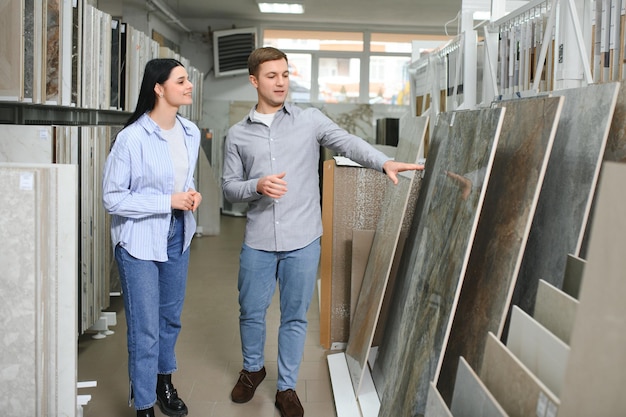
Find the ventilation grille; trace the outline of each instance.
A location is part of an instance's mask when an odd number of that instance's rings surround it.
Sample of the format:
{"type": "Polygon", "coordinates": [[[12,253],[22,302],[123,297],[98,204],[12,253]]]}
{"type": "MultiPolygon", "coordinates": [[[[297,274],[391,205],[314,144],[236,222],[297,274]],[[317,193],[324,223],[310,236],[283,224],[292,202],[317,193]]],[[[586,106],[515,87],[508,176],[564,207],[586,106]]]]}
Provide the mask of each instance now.
{"type": "Polygon", "coordinates": [[[215,60],[215,76],[221,76],[243,74],[247,74],[247,60],[249,55],[256,47],[256,28],[247,28],[245,29],[236,29],[224,31],[217,31],[213,33],[215,60]]]}

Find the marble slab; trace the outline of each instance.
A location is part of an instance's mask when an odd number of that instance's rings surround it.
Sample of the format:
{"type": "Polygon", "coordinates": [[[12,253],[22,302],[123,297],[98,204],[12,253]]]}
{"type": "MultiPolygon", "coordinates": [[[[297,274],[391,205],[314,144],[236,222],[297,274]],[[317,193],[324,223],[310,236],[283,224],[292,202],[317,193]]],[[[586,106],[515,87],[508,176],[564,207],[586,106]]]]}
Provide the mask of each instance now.
{"type": "Polygon", "coordinates": [[[433,382],[430,382],[429,389],[424,417],[452,417],[452,414],[449,409],[447,405],[441,396],[433,382]]]}
{"type": "Polygon", "coordinates": [[[385,333],[372,371],[374,382],[381,397],[381,417],[412,416],[424,413],[429,383],[433,379],[460,278],[463,274],[484,196],[484,186],[490,172],[505,109],[483,109],[439,114],[432,133],[430,148],[412,225],[401,260],[385,333]],[[470,189],[464,186],[471,182],[470,189]]]}
{"type": "Polygon", "coordinates": [[[0,125],[0,152],[0,162],[53,163],[54,137],[53,127],[49,126],[25,125],[0,125]]]}
{"type": "Polygon", "coordinates": [[[486,191],[485,198],[458,301],[444,349],[436,382],[442,397],[449,403],[451,399],[458,359],[462,355],[473,368],[480,370],[487,332],[501,333],[524,250],[551,150],[563,102],[562,97],[542,97],[503,102],[498,105],[506,108],[503,125],[486,191]]]}
{"type": "Polygon", "coordinates": [[[59,0],[45,0],[44,3],[46,8],[45,17],[46,43],[45,52],[46,56],[45,63],[45,102],[49,104],[59,104],[60,72],[60,58],[61,30],[60,32],[61,5],[59,0]]]}
{"type": "Polygon", "coordinates": [[[517,306],[513,306],[512,310],[509,335],[506,345],[511,352],[559,398],[565,374],[570,349],[567,345],[529,315],[517,306]]]}
{"type": "Polygon", "coordinates": [[[24,50],[23,44],[24,44],[23,28],[24,22],[24,13],[21,2],[13,1],[5,1],[0,3],[0,25],[3,29],[3,33],[11,36],[11,39],[4,39],[0,44],[0,68],[2,68],[2,77],[0,77],[0,98],[4,101],[20,101],[23,95],[22,90],[23,81],[24,65],[22,54],[24,50]]]}
{"type": "Polygon", "coordinates": [[[0,278],[3,290],[0,294],[0,326],[3,330],[3,337],[0,343],[0,382],[5,386],[20,387],[11,394],[11,401],[3,401],[3,413],[7,415],[50,416],[74,416],[76,412],[76,392],[77,358],[76,297],[78,251],[77,246],[77,168],[71,165],[0,163],[0,229],[6,246],[0,253],[3,272],[0,278]]]}
{"type": "MultiPolygon", "coordinates": [[[[23,86],[23,94],[22,99],[25,101],[33,101],[33,91],[34,56],[35,45],[34,41],[35,33],[35,13],[34,0],[24,0],[23,29],[23,47],[24,51],[23,56],[23,69],[24,73],[23,86]]],[[[9,1],[19,8],[19,3],[9,1]]]]}
{"type": "MultiPolygon", "coordinates": [[[[354,390],[358,396],[374,335],[400,235],[411,190],[414,181],[421,181],[421,172],[409,171],[400,173],[397,185],[389,181],[386,188],[382,206],[383,208],[376,230],[357,303],[351,322],[350,333],[346,350],[346,357],[354,390]]],[[[428,123],[428,117],[407,117],[400,119],[399,141],[395,160],[400,162],[417,163],[419,155],[428,123]]]]}
{"type": "Polygon", "coordinates": [[[539,280],[538,288],[534,310],[533,318],[561,340],[565,343],[569,345],[572,331],[579,303],[576,299],[543,280],[539,280]]]}
{"type": "Polygon", "coordinates": [[[626,398],[624,394],[626,361],[624,350],[626,343],[626,302],[624,304],[626,259],[623,252],[626,245],[626,218],[624,214],[625,196],[623,190],[626,177],[626,165],[605,161],[597,195],[598,196],[590,238],[588,255],[579,298],[580,302],[570,344],[571,349],[561,396],[561,405],[558,417],[581,416],[613,416],[622,415],[626,409],[626,398]]]}
{"type": "Polygon", "coordinates": [[[513,303],[532,315],[539,278],[543,279],[561,289],[567,254],[578,254],[583,242],[584,233],[590,211],[611,122],[617,99],[619,83],[604,83],[573,89],[554,91],[553,95],[566,97],[546,173],[512,299],[513,303]]]}
{"type": "Polygon", "coordinates": [[[452,401],[450,408],[452,415],[456,417],[475,417],[479,416],[486,417],[504,417],[508,415],[463,357],[459,357],[458,368],[452,401]]]}
{"type": "Polygon", "coordinates": [[[563,280],[562,290],[572,297],[578,299],[581,285],[582,285],[582,278],[584,271],[586,260],[568,253],[566,264],[563,280]]]}
{"type": "Polygon", "coordinates": [[[72,88],[73,82],[72,63],[74,51],[74,46],[72,37],[73,29],[73,13],[74,11],[73,2],[69,0],[56,0],[60,2],[59,35],[60,35],[59,44],[59,104],[69,107],[72,103],[72,88]]]}
{"type": "Polygon", "coordinates": [[[536,416],[541,417],[555,417],[560,403],[557,397],[490,331],[486,339],[484,356],[479,376],[486,386],[509,416],[516,417],[536,416]]]}

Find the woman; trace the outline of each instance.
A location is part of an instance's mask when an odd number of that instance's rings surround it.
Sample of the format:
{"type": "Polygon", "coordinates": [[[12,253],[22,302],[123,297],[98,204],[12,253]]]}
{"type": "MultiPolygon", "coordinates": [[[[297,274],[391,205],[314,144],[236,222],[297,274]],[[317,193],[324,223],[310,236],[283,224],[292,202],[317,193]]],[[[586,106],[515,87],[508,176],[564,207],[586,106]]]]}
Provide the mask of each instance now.
{"type": "Polygon", "coordinates": [[[195,189],[193,175],[198,155],[200,135],[196,125],[177,114],[179,106],[192,104],[192,84],[183,65],[175,59],[153,59],[146,65],[136,109],[115,140],[105,165],[103,183],[103,201],[105,209],[112,215],[111,234],[121,281],[127,325],[128,364],[130,381],[129,407],[133,398],[138,417],[154,417],[154,406],[157,402],[164,414],[175,417],[188,415],[187,407],[172,384],[171,375],[176,369],[175,344],[181,328],[180,318],[185,294],[190,244],[196,228],[193,213],[201,203],[202,197],[195,189]]]}

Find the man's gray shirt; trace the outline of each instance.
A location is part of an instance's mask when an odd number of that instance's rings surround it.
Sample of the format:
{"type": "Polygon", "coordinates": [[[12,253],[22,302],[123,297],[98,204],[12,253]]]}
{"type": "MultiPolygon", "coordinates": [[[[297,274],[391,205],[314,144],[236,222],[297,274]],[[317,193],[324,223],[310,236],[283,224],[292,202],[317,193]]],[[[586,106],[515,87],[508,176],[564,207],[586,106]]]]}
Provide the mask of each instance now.
{"type": "Polygon", "coordinates": [[[268,251],[289,251],[303,248],[321,236],[322,230],[319,179],[320,146],[328,148],[364,166],[381,171],[384,163],[390,158],[360,138],[345,131],[316,108],[304,109],[285,102],[285,106],[278,111],[270,127],[254,119],[254,109],[241,121],[229,129],[225,144],[222,184],[225,198],[232,203],[249,202],[244,243],[254,249],[268,251]],[[284,179],[287,183],[287,193],[278,200],[256,193],[257,182],[262,177],[286,172],[284,179]]]}

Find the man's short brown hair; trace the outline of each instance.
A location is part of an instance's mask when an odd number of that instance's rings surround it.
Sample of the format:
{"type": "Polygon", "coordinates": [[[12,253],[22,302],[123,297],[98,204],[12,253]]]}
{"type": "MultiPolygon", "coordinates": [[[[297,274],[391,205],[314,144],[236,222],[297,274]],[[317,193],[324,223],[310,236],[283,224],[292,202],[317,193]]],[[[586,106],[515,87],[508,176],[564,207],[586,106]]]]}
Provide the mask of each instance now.
{"type": "Polygon", "coordinates": [[[272,47],[262,47],[256,49],[249,55],[248,60],[248,67],[249,75],[253,75],[257,76],[258,69],[261,64],[268,61],[278,60],[283,59],[287,62],[287,57],[285,53],[276,48],[272,47]]]}

